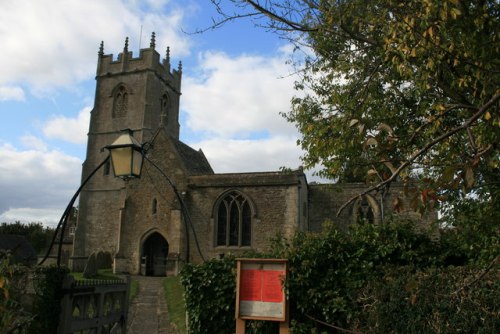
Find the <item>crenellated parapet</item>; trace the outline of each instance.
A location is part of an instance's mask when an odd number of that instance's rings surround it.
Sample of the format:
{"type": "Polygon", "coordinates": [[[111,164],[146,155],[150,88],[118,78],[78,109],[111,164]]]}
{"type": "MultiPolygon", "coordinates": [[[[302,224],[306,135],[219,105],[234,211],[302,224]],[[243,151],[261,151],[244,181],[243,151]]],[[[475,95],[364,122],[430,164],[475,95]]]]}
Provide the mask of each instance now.
{"type": "Polygon", "coordinates": [[[98,54],[98,61],[96,77],[108,77],[116,75],[121,75],[125,73],[137,73],[147,71],[151,71],[175,91],[180,93],[181,89],[182,65],[180,61],[177,69],[171,69],[170,58],[170,48],[167,47],[165,59],[160,59],[160,55],[155,49],[156,44],[155,39],[155,33],[153,32],[151,37],[150,46],[139,51],[139,57],[134,58],[133,52],[128,50],[128,37],[126,38],[123,51],[119,53],[117,59],[114,60],[113,54],[104,54],[104,43],[101,42],[98,54]]]}

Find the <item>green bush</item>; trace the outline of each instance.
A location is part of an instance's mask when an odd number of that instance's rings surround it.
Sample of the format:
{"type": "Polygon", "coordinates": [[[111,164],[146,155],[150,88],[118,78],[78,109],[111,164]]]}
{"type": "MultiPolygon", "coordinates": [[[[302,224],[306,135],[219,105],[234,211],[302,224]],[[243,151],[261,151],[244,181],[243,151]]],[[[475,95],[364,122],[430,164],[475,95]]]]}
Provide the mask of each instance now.
{"type": "Polygon", "coordinates": [[[498,269],[491,268],[457,267],[450,266],[443,268],[429,268],[415,272],[413,267],[399,267],[387,268],[385,275],[381,280],[370,282],[364,290],[364,295],[369,297],[359,301],[362,311],[356,329],[362,332],[379,333],[455,333],[459,332],[468,333],[500,333],[500,282],[498,278],[498,269]]]}
{"type": "Polygon", "coordinates": [[[235,331],[235,291],[236,287],[235,276],[235,258],[228,256],[221,260],[210,260],[201,265],[186,264],[181,271],[181,282],[185,291],[185,296],[186,308],[188,312],[189,329],[191,333],[203,334],[224,333],[231,333],[235,331]]]}
{"type": "Polygon", "coordinates": [[[18,334],[25,333],[33,319],[33,315],[25,309],[20,301],[22,296],[26,293],[26,289],[29,273],[29,268],[18,264],[14,263],[11,253],[0,250],[0,333],[16,333],[18,334]]]}
{"type": "MultiPolygon", "coordinates": [[[[494,246],[498,241],[498,234],[493,233],[473,238],[460,234],[470,229],[455,229],[452,234],[438,239],[424,231],[418,231],[410,222],[390,222],[380,225],[355,225],[346,233],[339,230],[331,223],[319,234],[298,232],[291,240],[277,237],[269,254],[252,254],[256,257],[286,258],[289,262],[289,274],[285,283],[290,302],[290,317],[294,334],[333,333],[337,328],[369,333],[380,333],[477,332],[481,333],[500,332],[500,282],[500,258],[494,246]],[[483,245],[489,245],[479,257],[470,252],[462,251],[461,255],[464,259],[459,267],[450,264],[450,255],[463,249],[463,241],[473,248],[483,245]]],[[[211,260],[202,265],[186,265],[181,273],[181,281],[185,288],[185,296],[191,332],[196,333],[224,333],[234,332],[235,280],[235,258],[229,257],[222,260],[211,260]]],[[[272,323],[248,322],[248,333],[271,333],[272,323]]]]}
{"type": "Polygon", "coordinates": [[[51,267],[36,267],[34,274],[34,285],[36,294],[33,307],[33,311],[36,315],[36,321],[31,324],[30,333],[57,333],[57,328],[59,323],[59,319],[61,311],[61,300],[63,296],[62,285],[64,278],[70,271],[64,267],[49,266],[51,267]]]}

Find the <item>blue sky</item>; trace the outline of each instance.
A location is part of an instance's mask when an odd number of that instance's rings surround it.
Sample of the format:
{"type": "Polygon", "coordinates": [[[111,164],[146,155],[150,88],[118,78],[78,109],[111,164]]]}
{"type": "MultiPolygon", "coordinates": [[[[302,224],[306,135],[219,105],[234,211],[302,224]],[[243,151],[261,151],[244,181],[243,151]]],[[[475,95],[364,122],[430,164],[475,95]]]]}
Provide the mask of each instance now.
{"type": "Polygon", "coordinates": [[[0,55],[0,173],[0,222],[25,221],[40,221],[50,225],[56,223],[80,181],[81,167],[86,151],[86,134],[94,97],[97,54],[100,42],[104,40],[104,52],[116,55],[123,50],[125,37],[129,37],[129,48],[137,57],[140,43],[143,48],[149,46],[151,32],[156,32],[156,49],[162,56],[169,45],[172,67],[183,62],[183,78],[181,104],[181,140],[196,149],[202,148],[216,173],[278,170],[282,166],[297,168],[300,164],[301,150],[296,146],[297,130],[278,114],[288,111],[295,78],[289,75],[293,70],[285,62],[290,58],[292,47],[275,35],[255,28],[249,21],[234,22],[218,29],[199,34],[186,34],[209,26],[216,13],[209,0],[18,0],[14,1],[0,0],[0,40],[3,46],[0,55]]]}

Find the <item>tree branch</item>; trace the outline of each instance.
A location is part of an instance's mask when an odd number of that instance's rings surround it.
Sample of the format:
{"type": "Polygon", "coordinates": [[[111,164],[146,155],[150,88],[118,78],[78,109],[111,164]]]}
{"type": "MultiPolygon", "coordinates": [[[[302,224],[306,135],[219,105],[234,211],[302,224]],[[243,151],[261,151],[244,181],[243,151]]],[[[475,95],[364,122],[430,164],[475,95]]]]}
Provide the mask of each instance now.
{"type": "Polygon", "coordinates": [[[289,27],[293,30],[303,32],[309,32],[318,31],[318,28],[311,28],[304,25],[300,23],[289,20],[284,17],[280,16],[273,12],[263,7],[259,4],[252,0],[244,0],[249,4],[256,10],[269,18],[274,21],[277,21],[284,24],[289,27]]]}
{"type": "Polygon", "coordinates": [[[500,99],[500,92],[497,92],[491,99],[480,108],[478,109],[476,113],[461,125],[454,128],[431,141],[414,153],[403,163],[395,171],[389,178],[371,187],[359,194],[352,197],[339,208],[336,215],[339,216],[343,210],[360,196],[364,195],[373,191],[381,189],[391,182],[394,181],[401,171],[413,163],[416,159],[438,143],[452,136],[458,132],[466,129],[469,127],[500,99]]]}

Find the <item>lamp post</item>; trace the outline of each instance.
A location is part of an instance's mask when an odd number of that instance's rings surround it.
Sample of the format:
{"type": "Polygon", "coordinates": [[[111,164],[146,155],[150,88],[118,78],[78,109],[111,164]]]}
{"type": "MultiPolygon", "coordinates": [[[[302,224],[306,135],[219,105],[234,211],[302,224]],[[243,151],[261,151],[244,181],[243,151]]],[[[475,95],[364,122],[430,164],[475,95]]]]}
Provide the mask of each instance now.
{"type": "Polygon", "coordinates": [[[60,266],[62,248],[64,233],[70,213],[75,201],[83,188],[98,170],[111,159],[114,175],[125,180],[133,178],[140,178],[144,159],[153,165],[168,182],[172,188],[181,206],[181,211],[185,218],[186,230],[186,261],[189,262],[189,245],[188,222],[193,232],[198,252],[203,261],[205,260],[201,252],[195,231],[185,204],[176,187],[167,175],[151,160],[147,158],[146,154],[145,145],[141,145],[132,135],[132,130],[126,129],[113,143],[104,147],[109,151],[109,155],[92,171],[82,183],[70,201],[65,210],[55,230],[54,235],[46,255],[39,264],[43,264],[48,257],[51,251],[59,230],[60,230],[60,238],[57,259],[57,266],[60,266]]]}

